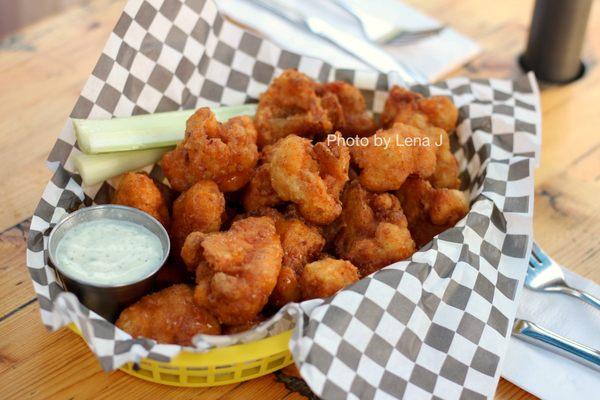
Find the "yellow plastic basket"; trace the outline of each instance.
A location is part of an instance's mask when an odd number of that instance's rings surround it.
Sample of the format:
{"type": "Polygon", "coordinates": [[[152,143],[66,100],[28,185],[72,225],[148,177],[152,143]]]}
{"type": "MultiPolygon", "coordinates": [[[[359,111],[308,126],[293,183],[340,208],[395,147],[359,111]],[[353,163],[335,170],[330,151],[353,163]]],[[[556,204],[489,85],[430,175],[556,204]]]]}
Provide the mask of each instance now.
{"type": "MultiPolygon", "coordinates": [[[[277,335],[250,343],[218,348],[202,353],[183,352],[167,363],[143,358],[137,366],[132,363],[126,364],[119,369],[138,378],[157,383],[174,386],[197,387],[208,387],[236,383],[260,377],[278,370],[290,365],[293,361],[291,354],[288,349],[288,343],[292,334],[291,330],[277,335]]],[[[74,323],[68,326],[75,332],[81,335],[74,323]]]]}

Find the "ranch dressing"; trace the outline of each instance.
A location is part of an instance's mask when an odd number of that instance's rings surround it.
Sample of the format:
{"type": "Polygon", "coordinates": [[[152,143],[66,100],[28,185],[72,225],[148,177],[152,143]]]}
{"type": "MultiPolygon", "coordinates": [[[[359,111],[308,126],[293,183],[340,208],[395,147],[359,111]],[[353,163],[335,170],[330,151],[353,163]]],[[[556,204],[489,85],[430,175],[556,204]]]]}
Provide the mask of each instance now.
{"type": "Polygon", "coordinates": [[[81,223],[68,230],[58,244],[56,251],[56,259],[59,269],[67,275],[72,278],[92,284],[117,285],[138,281],[157,269],[163,258],[163,249],[160,239],[149,230],[138,224],[126,221],[104,218],[81,223]]]}

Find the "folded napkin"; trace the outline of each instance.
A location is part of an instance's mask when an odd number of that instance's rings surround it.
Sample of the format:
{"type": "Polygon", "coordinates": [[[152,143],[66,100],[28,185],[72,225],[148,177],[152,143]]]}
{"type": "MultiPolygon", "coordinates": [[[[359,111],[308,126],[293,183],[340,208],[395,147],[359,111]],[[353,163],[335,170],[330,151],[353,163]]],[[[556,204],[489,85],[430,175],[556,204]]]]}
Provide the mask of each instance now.
{"type": "MultiPolygon", "coordinates": [[[[294,26],[284,19],[257,5],[250,0],[216,0],[219,9],[230,18],[256,31],[289,51],[322,59],[338,68],[344,68],[362,70],[373,68],[324,39],[316,36],[303,28],[294,26]]],[[[422,73],[431,82],[435,81],[467,62],[478,54],[481,50],[478,44],[451,28],[447,28],[437,35],[409,44],[383,46],[387,51],[408,66],[422,73]]],[[[411,30],[437,27],[441,23],[396,0],[371,0],[365,7],[371,14],[384,20],[392,21],[402,27],[411,30]]],[[[314,0],[290,0],[285,3],[307,15],[317,16],[335,26],[360,38],[364,38],[359,22],[351,15],[330,1],[314,0]]]]}
{"type": "MultiPolygon", "coordinates": [[[[502,376],[506,379],[539,397],[547,400],[560,399],[588,399],[597,398],[600,391],[600,373],[569,359],[527,343],[512,337],[502,368],[502,376]]],[[[561,294],[536,292],[524,288],[517,314],[518,318],[529,320],[556,333],[596,349],[600,349],[600,311],[580,300],[561,294]]],[[[573,287],[587,292],[600,299],[600,287],[592,282],[563,268],[567,283],[573,287]]]]}

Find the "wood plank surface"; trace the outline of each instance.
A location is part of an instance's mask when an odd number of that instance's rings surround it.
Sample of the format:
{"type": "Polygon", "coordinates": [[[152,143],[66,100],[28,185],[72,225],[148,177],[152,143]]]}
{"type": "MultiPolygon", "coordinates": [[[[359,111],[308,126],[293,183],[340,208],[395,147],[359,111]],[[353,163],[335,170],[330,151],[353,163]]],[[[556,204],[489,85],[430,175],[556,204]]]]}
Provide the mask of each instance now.
{"type": "MultiPolygon", "coordinates": [[[[105,374],[81,338],[66,330],[50,333],[40,323],[38,305],[24,264],[25,238],[29,218],[50,175],[43,162],[73,105],[124,5],[126,0],[91,0],[82,6],[76,6],[0,40],[0,202],[0,398],[47,398],[68,399],[113,398],[141,399],[158,398],[246,399],[257,400],[314,398],[297,374],[294,367],[242,384],[202,389],[178,388],[163,386],[136,379],[120,371],[105,374]]],[[[536,240],[555,258],[583,276],[600,283],[600,135],[598,131],[600,124],[600,70],[597,66],[600,42],[600,7],[596,0],[588,27],[588,41],[584,50],[587,72],[583,79],[566,86],[542,85],[543,126],[542,165],[537,171],[534,227],[536,240]]],[[[453,74],[483,77],[509,77],[519,75],[516,59],[524,47],[533,1],[512,0],[492,3],[475,0],[409,0],[418,8],[478,40],[484,50],[481,56],[453,74]]],[[[534,397],[502,379],[496,394],[496,399],[528,399],[534,397]]]]}

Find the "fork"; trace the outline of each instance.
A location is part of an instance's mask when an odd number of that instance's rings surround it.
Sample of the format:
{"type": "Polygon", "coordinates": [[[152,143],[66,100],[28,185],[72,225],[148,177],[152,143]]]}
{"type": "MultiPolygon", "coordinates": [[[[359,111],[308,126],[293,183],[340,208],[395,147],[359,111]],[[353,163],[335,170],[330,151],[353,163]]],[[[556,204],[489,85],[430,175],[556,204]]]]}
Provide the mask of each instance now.
{"type": "Polygon", "coordinates": [[[376,17],[365,11],[352,0],[334,0],[332,1],[350,14],[359,22],[366,38],[373,42],[380,44],[400,44],[413,42],[419,40],[438,34],[447,27],[444,24],[437,27],[418,30],[406,30],[392,23],[376,17]]]}
{"type": "Polygon", "coordinates": [[[534,242],[528,268],[527,274],[525,280],[525,286],[533,290],[548,292],[554,292],[566,294],[575,297],[588,303],[600,309],[600,299],[597,298],[587,293],[571,287],[566,282],[562,270],[559,264],[551,258],[534,242]]]}

